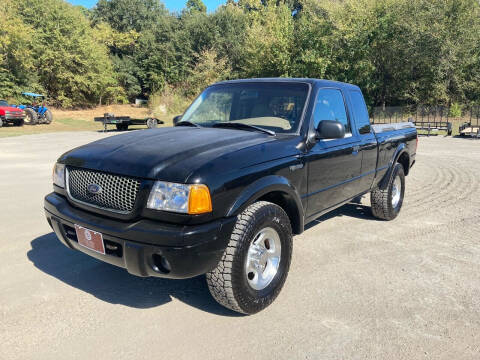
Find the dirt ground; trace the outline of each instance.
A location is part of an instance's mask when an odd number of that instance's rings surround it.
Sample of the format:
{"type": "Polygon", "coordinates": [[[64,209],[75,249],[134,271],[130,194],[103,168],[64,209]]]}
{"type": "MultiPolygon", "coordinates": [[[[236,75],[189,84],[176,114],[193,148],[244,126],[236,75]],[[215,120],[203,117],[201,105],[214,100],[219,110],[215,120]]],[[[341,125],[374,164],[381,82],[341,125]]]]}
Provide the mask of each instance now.
{"type": "MultiPolygon", "coordinates": [[[[0,128],[0,138],[25,135],[71,131],[101,131],[103,128],[102,123],[93,121],[95,117],[101,117],[106,113],[112,113],[118,116],[128,116],[141,119],[152,115],[149,109],[145,107],[138,107],[129,104],[125,105],[115,105],[101,106],[89,109],[77,110],[70,110],[52,109],[53,119],[52,124],[26,125],[19,127],[11,125],[5,125],[0,128]]],[[[161,115],[157,114],[155,116],[166,123],[161,126],[171,125],[173,116],[166,114],[161,115]]],[[[145,128],[146,126],[133,126],[130,128],[145,128]]],[[[115,127],[111,125],[108,128],[113,131],[115,127]]]]}
{"type": "Polygon", "coordinates": [[[186,359],[480,359],[480,185],[480,140],[436,137],[420,138],[417,161],[407,180],[405,202],[400,216],[392,222],[377,221],[371,217],[368,196],[360,204],[349,204],[309,225],[305,233],[295,238],[292,265],[286,284],[277,300],[263,312],[249,317],[239,316],[217,305],[210,296],[203,277],[180,281],[134,277],[125,271],[64,247],[50,230],[43,216],[43,196],[51,190],[51,166],[61,153],[71,148],[108,135],[94,132],[44,134],[0,139],[0,198],[3,212],[0,223],[0,359],[145,359],[149,358],[186,359]]]}

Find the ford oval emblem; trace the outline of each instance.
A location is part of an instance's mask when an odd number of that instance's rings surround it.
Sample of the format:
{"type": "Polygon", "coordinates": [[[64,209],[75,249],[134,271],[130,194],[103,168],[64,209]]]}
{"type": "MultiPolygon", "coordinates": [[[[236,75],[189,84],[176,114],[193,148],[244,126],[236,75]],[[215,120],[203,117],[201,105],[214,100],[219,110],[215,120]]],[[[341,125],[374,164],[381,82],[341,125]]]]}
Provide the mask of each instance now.
{"type": "Polygon", "coordinates": [[[96,194],[98,194],[102,192],[102,187],[100,185],[96,184],[89,184],[87,188],[88,192],[95,195],[96,194]]]}

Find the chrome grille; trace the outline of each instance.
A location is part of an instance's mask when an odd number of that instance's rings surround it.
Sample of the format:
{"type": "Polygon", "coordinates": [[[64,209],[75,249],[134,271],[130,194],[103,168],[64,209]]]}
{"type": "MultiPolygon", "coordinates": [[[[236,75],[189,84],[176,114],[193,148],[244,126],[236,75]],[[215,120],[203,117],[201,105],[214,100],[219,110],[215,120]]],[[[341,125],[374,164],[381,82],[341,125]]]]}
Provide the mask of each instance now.
{"type": "Polygon", "coordinates": [[[132,212],[140,185],[140,181],[134,178],[83,169],[67,167],[67,190],[70,197],[74,200],[85,204],[120,213],[127,213],[132,212]],[[94,194],[89,191],[89,186],[98,185],[101,190],[94,194]]]}

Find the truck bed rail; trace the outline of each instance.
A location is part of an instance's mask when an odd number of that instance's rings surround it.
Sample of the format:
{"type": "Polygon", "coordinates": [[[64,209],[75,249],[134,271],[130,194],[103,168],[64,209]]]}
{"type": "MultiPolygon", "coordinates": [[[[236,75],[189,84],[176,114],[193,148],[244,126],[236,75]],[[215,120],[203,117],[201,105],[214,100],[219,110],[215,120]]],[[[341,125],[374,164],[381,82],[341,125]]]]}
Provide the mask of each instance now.
{"type": "Polygon", "coordinates": [[[411,128],[415,128],[415,124],[412,122],[402,122],[398,123],[378,124],[372,124],[371,126],[374,132],[378,134],[379,133],[397,130],[411,128]]]}

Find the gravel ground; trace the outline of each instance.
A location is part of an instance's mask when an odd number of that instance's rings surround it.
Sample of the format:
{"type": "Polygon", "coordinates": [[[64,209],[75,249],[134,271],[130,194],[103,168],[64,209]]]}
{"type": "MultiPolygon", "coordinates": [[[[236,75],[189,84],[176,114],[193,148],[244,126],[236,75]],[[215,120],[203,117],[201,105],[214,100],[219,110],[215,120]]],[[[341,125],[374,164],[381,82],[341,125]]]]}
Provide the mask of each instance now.
{"type": "Polygon", "coordinates": [[[361,204],[349,204],[309,225],[305,233],[295,238],[292,265],[285,287],[274,304],[261,313],[249,317],[239,316],[218,306],[210,296],[203,277],[181,281],[134,277],[124,270],[98,261],[64,247],[50,230],[43,216],[43,196],[51,190],[51,167],[58,155],[69,149],[107,135],[89,132],[34,135],[0,139],[0,197],[3,215],[0,220],[0,359],[145,359],[150,358],[193,359],[429,359],[480,359],[480,211],[480,140],[434,137],[420,139],[416,164],[407,178],[404,207],[399,217],[390,223],[371,218],[368,197],[364,197],[361,204]]]}

